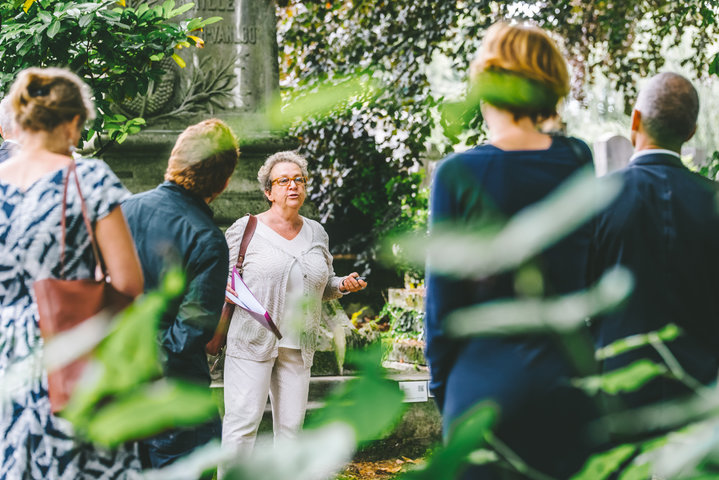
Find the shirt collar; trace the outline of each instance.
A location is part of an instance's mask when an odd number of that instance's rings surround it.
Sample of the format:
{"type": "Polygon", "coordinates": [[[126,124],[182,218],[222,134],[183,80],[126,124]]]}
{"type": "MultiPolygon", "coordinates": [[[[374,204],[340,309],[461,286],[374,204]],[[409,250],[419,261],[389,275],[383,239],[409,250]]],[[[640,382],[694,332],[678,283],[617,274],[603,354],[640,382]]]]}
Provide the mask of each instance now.
{"type": "Polygon", "coordinates": [[[634,153],[630,158],[630,163],[639,158],[647,155],[664,154],[669,155],[675,157],[681,161],[681,156],[676,152],[666,149],[645,149],[634,153]]]}
{"type": "Polygon", "coordinates": [[[212,218],[214,217],[214,213],[207,203],[204,200],[204,199],[193,193],[181,186],[171,181],[166,181],[160,184],[159,188],[166,188],[177,192],[190,199],[197,204],[199,208],[212,218]]]}

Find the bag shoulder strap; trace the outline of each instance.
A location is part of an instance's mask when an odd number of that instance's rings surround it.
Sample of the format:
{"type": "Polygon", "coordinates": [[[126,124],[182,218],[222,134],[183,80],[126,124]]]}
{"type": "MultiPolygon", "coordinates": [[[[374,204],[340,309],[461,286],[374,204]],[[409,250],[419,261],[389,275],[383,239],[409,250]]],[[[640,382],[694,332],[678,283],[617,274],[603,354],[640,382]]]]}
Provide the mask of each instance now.
{"type": "Polygon", "coordinates": [[[64,279],[65,275],[64,269],[65,265],[66,228],[67,195],[70,176],[74,175],[77,190],[81,205],[81,209],[84,223],[91,242],[94,256],[96,261],[96,265],[99,265],[104,279],[107,275],[104,264],[101,259],[100,252],[89,217],[85,201],[82,194],[75,163],[75,160],[71,158],[67,174],[64,180],[63,193],[63,199],[61,217],[61,236],[60,255],[61,273],[60,278],[64,279]]]}
{"type": "Polygon", "coordinates": [[[243,273],[243,266],[244,260],[248,246],[254,234],[257,224],[257,217],[251,214],[247,214],[249,215],[248,222],[244,231],[240,246],[240,247],[236,264],[237,271],[241,274],[243,273]]]}

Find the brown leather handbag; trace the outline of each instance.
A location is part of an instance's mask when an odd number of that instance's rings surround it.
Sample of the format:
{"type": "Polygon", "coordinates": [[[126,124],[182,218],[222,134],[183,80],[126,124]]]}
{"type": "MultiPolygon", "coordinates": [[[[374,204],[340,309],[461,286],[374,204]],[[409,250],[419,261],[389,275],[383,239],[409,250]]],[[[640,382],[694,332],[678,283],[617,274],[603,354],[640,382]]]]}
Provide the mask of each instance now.
{"type": "MultiPolygon", "coordinates": [[[[49,278],[36,281],[33,284],[38,311],[40,332],[46,342],[58,334],[73,328],[104,310],[111,314],[115,314],[129,305],[133,298],[115,290],[110,283],[99,250],[87,212],[86,204],[82,195],[74,160],[69,164],[67,176],[64,181],[61,226],[60,262],[61,268],[60,278],[49,278]],[[90,239],[96,263],[96,271],[103,272],[99,280],[89,279],[65,280],[66,215],[68,186],[71,175],[74,175],[81,206],[84,223],[90,239]]],[[[89,353],[59,368],[48,372],[48,389],[52,411],[56,413],[65,407],[88,361],[89,353]]]]}

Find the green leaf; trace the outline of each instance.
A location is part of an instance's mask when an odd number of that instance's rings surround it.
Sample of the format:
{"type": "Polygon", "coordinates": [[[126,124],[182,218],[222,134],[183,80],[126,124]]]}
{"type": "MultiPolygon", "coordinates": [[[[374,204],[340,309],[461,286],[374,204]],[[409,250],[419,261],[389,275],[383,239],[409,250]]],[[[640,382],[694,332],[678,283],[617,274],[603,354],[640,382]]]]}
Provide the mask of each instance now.
{"type": "MultiPolygon", "coordinates": [[[[251,456],[244,459],[237,455],[233,455],[232,464],[226,466],[232,468],[225,477],[229,480],[313,480],[334,478],[334,474],[351,460],[352,453],[355,446],[352,429],[343,422],[336,422],[316,429],[306,429],[298,433],[297,438],[278,438],[275,442],[262,444],[260,439],[251,456]]],[[[175,480],[176,477],[168,477],[161,480],[175,480]]]]}
{"type": "Polygon", "coordinates": [[[285,102],[279,97],[269,104],[268,117],[271,127],[275,129],[287,129],[294,123],[316,116],[326,116],[335,112],[340,107],[349,108],[348,103],[354,98],[361,95],[368,95],[375,91],[376,85],[372,82],[367,82],[362,77],[356,76],[324,82],[311,92],[302,95],[285,102]]]}
{"type": "Polygon", "coordinates": [[[47,31],[47,34],[48,38],[54,38],[60,30],[61,26],[61,22],[59,20],[55,20],[50,26],[47,31]]]}
{"type": "Polygon", "coordinates": [[[48,24],[52,21],[53,17],[52,16],[49,12],[45,11],[39,11],[37,15],[40,20],[44,23],[48,24]]]}
{"type": "Polygon", "coordinates": [[[602,360],[616,356],[645,346],[655,342],[669,342],[678,338],[682,333],[681,329],[676,324],[668,324],[660,330],[646,333],[647,334],[639,334],[620,339],[596,351],[596,359],[602,360]]]}
{"type": "Polygon", "coordinates": [[[176,9],[172,10],[167,18],[172,18],[176,16],[180,15],[191,9],[195,6],[195,4],[191,2],[190,2],[183,5],[176,9]]]}
{"type": "Polygon", "coordinates": [[[719,53],[717,53],[714,58],[711,62],[708,69],[709,74],[718,75],[719,75],[719,53]]]}
{"type": "Polygon", "coordinates": [[[640,359],[625,367],[601,375],[588,377],[573,381],[575,385],[590,391],[600,390],[611,395],[615,395],[619,393],[636,391],[653,379],[668,372],[667,367],[653,362],[647,359],[640,359]]]}
{"type": "Polygon", "coordinates": [[[490,403],[483,402],[474,406],[454,422],[445,447],[438,450],[430,456],[424,468],[410,471],[401,478],[405,480],[432,480],[457,478],[462,465],[468,461],[477,461],[481,459],[484,463],[492,460],[491,456],[476,454],[477,450],[485,444],[487,436],[491,433],[491,429],[497,418],[497,407],[490,403]]]}
{"type": "Polygon", "coordinates": [[[212,17],[207,18],[209,19],[202,20],[202,25],[205,26],[213,24],[224,20],[225,19],[223,17],[215,16],[212,17]]]}
{"type": "Polygon", "coordinates": [[[86,14],[82,16],[81,16],[78,22],[79,26],[83,28],[87,27],[94,18],[94,14],[86,14]]]}
{"type": "Polygon", "coordinates": [[[207,387],[177,380],[160,380],[124,395],[95,413],[88,423],[86,436],[95,443],[109,447],[114,447],[127,441],[148,437],[171,427],[175,428],[196,425],[218,415],[217,405],[207,387]]]}
{"type": "Polygon", "coordinates": [[[93,415],[95,408],[107,399],[132,390],[143,383],[161,374],[161,368],[159,362],[157,341],[158,323],[170,300],[176,296],[178,282],[184,285],[184,276],[179,269],[170,269],[161,289],[142,296],[119,315],[112,331],[95,350],[89,367],[94,371],[93,380],[83,382],[77,386],[68,405],[61,414],[73,423],[78,430],[84,430],[93,415]]]}
{"type": "Polygon", "coordinates": [[[506,335],[554,332],[569,332],[577,330],[585,326],[585,319],[612,308],[624,301],[630,294],[633,288],[633,279],[630,271],[622,267],[617,267],[604,274],[597,284],[586,290],[550,299],[534,298],[503,300],[498,300],[456,310],[447,317],[445,327],[448,335],[458,337],[496,335],[506,335]]]}
{"type": "Polygon", "coordinates": [[[358,443],[377,439],[395,423],[404,409],[402,401],[404,397],[396,382],[384,378],[384,372],[381,366],[381,348],[375,345],[365,352],[351,351],[348,360],[358,368],[358,376],[345,383],[328,397],[325,407],[309,418],[307,428],[316,428],[338,421],[348,423],[354,428],[358,443]],[[375,407],[382,404],[382,408],[375,407]]]}
{"type": "MultiPolygon", "coordinates": [[[[622,187],[622,179],[615,176],[596,178],[593,168],[584,168],[578,171],[543,199],[525,208],[504,223],[495,218],[484,218],[482,222],[476,220],[471,226],[465,222],[437,225],[428,238],[410,235],[393,241],[400,242],[409,259],[422,265],[429,260],[435,272],[464,278],[482,278],[517,267],[574,231],[616,198],[622,187]]],[[[466,172],[459,166],[446,174],[447,180],[460,184],[467,181],[466,172]]],[[[478,196],[477,201],[484,202],[474,185],[467,190],[478,196]]]]}
{"type": "Polygon", "coordinates": [[[624,444],[606,452],[593,455],[587,462],[581,471],[577,474],[570,480],[604,480],[617,470],[636,450],[636,446],[629,444],[624,444]]]}
{"type": "Polygon", "coordinates": [[[162,4],[163,16],[165,18],[169,18],[170,14],[174,8],[176,4],[174,0],[167,0],[162,4]]]}
{"type": "Polygon", "coordinates": [[[646,480],[651,478],[651,464],[648,462],[645,463],[635,464],[634,463],[624,470],[619,477],[619,480],[646,480]]]}

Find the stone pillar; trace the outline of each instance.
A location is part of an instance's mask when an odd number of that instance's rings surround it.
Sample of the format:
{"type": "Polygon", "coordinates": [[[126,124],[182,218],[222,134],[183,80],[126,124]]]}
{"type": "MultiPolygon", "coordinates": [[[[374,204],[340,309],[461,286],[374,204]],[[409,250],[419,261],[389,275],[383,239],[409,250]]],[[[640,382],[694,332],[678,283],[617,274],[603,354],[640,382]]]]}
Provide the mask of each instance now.
{"type": "Polygon", "coordinates": [[[594,156],[595,168],[597,176],[602,176],[615,170],[622,168],[628,164],[634,150],[630,140],[620,135],[610,135],[599,140],[594,143],[594,156]]]}

